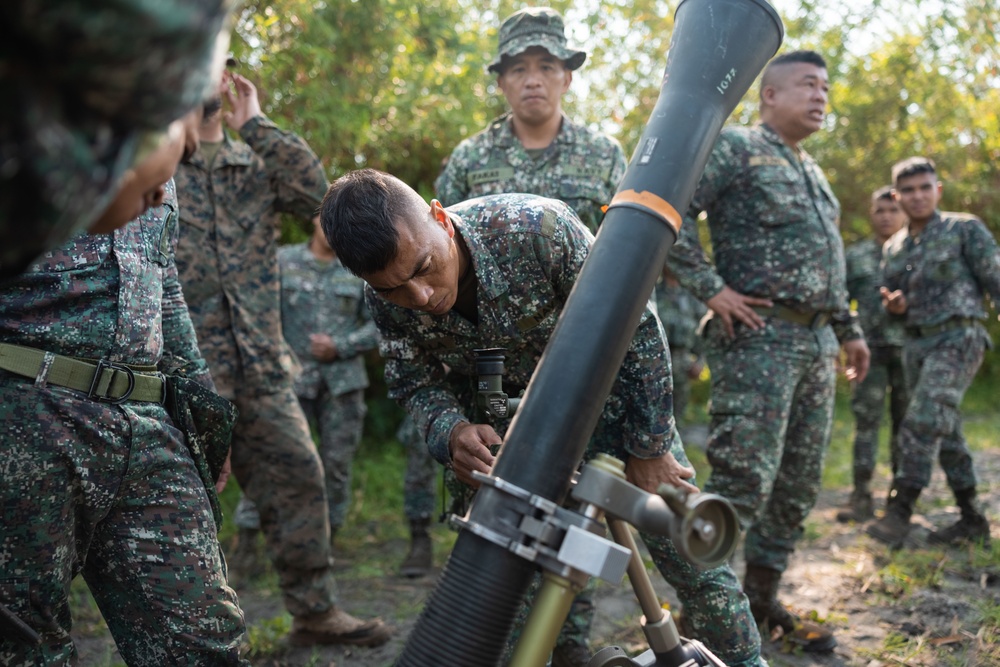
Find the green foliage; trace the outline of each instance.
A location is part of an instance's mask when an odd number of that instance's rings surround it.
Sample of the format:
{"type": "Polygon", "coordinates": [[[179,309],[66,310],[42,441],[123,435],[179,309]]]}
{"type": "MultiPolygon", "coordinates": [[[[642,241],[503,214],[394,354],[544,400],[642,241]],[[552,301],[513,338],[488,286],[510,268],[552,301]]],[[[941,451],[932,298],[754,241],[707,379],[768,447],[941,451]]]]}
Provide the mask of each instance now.
{"type": "Polygon", "coordinates": [[[291,629],[291,616],[286,613],[270,619],[259,621],[247,629],[247,644],[243,652],[247,658],[259,658],[280,655],[286,651],[287,647],[283,641],[291,629]]]}

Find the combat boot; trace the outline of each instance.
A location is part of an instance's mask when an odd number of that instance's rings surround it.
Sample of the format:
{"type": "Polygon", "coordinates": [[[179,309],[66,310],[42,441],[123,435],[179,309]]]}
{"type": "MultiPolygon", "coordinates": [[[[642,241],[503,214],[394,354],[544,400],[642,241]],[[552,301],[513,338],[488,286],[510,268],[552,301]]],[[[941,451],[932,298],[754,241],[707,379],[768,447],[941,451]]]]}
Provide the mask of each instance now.
{"type": "Polygon", "coordinates": [[[393,634],[392,628],[383,623],[381,619],[377,618],[366,621],[356,618],[335,606],[326,612],[320,614],[294,617],[288,640],[289,644],[297,647],[320,645],[349,645],[373,647],[386,643],[393,634]]]}
{"type": "Polygon", "coordinates": [[[842,523],[867,521],[874,516],[872,495],[869,487],[871,474],[860,474],[856,473],[854,481],[855,485],[849,500],[848,507],[840,511],[836,516],[837,521],[842,523]]]}
{"type": "Polygon", "coordinates": [[[975,502],[976,494],[975,488],[959,490],[954,491],[961,514],[959,521],[946,528],[932,532],[928,537],[928,543],[955,546],[959,546],[965,543],[981,543],[985,547],[990,546],[990,528],[988,520],[978,509],[975,502]]]}
{"type": "Polygon", "coordinates": [[[889,497],[883,518],[868,525],[866,529],[867,534],[895,549],[901,548],[910,530],[910,521],[916,501],[922,491],[921,487],[913,487],[902,485],[894,485],[889,497]]]}
{"type": "Polygon", "coordinates": [[[591,650],[587,646],[573,642],[562,645],[557,645],[552,654],[551,667],[586,667],[591,659],[591,650]]]}
{"type": "Polygon", "coordinates": [[[433,565],[432,558],[432,542],[428,531],[430,522],[429,518],[413,519],[410,524],[411,538],[409,551],[400,568],[400,574],[405,577],[412,578],[423,577],[430,573],[433,565]]]}
{"type": "Polygon", "coordinates": [[[831,631],[817,624],[803,621],[788,611],[776,598],[781,572],[770,568],[748,564],[744,582],[744,591],[747,596],[751,612],[758,625],[762,627],[764,636],[770,636],[773,631],[780,627],[782,632],[781,637],[798,646],[805,652],[831,652],[838,644],[831,631]]]}

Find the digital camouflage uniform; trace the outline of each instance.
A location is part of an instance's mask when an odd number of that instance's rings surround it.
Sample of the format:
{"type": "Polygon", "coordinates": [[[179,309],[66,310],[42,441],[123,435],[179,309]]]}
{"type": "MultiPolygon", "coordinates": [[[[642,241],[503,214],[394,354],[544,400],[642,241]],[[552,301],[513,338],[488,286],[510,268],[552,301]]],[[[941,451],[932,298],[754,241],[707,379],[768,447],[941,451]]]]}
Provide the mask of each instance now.
{"type": "MultiPolygon", "coordinates": [[[[208,496],[182,437],[160,403],[129,400],[117,405],[88,398],[86,393],[56,385],[46,369],[34,380],[0,369],[0,601],[43,637],[39,648],[15,643],[6,632],[0,632],[0,665],[67,665],[78,660],[70,635],[70,580],[82,573],[102,612],[124,659],[129,665],[239,665],[238,648],[246,628],[234,591],[228,587],[208,496]]],[[[0,289],[0,341],[83,359],[103,359],[152,369],[167,357],[188,360],[187,375],[211,387],[211,378],[200,355],[177,278],[172,254],[177,232],[177,209],[172,185],[168,185],[166,202],[111,234],[79,236],[42,256],[27,272],[0,289]]]]}
{"type": "Polygon", "coordinates": [[[806,316],[822,312],[832,316],[833,325],[809,326],[766,315],[764,327],[755,331],[735,321],[735,338],[729,341],[720,320],[712,319],[706,329],[706,354],[712,377],[708,458],[713,468],[704,490],[727,496],[735,505],[746,533],[745,552],[747,564],[783,573],[819,491],[824,456],[831,434],[838,338],[841,342],[863,335],[848,311],[843,244],[838,227],[839,204],[816,162],[805,152],[790,149],[766,124],[750,128],[726,127],[713,149],[669,261],[682,285],[704,302],[728,286],[742,294],[768,298],[806,316]],[[697,216],[705,210],[714,252],[714,266],[707,261],[698,238],[697,216]]]}
{"type": "Polygon", "coordinates": [[[535,194],[558,199],[569,205],[592,232],[596,233],[604,214],[601,208],[609,204],[628,165],[620,144],[609,136],[574,123],[564,116],[558,135],[539,157],[533,159],[513,132],[511,114],[507,113],[494,120],[485,130],[461,142],[453,151],[444,170],[435,182],[437,198],[447,207],[478,196],[518,192],[535,194]]]}
{"type": "Polygon", "coordinates": [[[303,371],[295,378],[294,389],[308,418],[316,425],[320,438],[320,453],[324,467],[331,528],[335,529],[343,525],[350,502],[352,462],[362,436],[366,406],[363,393],[369,383],[362,354],[378,346],[378,334],[364,301],[363,281],[349,272],[338,259],[327,261],[316,259],[306,243],[279,248],[278,258],[281,269],[281,317],[285,339],[301,363],[303,371]],[[328,334],[338,350],[338,359],[328,363],[320,363],[311,355],[309,335],[316,333],[328,334]]]}
{"type": "Polygon", "coordinates": [[[321,463],[305,417],[291,386],[297,366],[283,339],[280,318],[280,277],[276,254],[281,212],[288,212],[308,221],[314,214],[326,189],[325,173],[317,157],[298,136],[279,130],[269,119],[261,116],[249,119],[240,130],[241,142],[226,138],[210,166],[206,164],[200,151],[179,168],[176,176],[181,204],[181,230],[176,262],[201,349],[221,394],[235,402],[240,412],[232,443],[232,468],[242,490],[256,504],[272,561],[277,569],[286,607],[293,616],[318,614],[329,610],[336,600],[330,565],[329,528],[321,463]]]}
{"type": "Polygon", "coordinates": [[[227,0],[164,0],[152,3],[132,0],[67,0],[45,3],[28,0],[6,0],[0,8],[0,100],[0,164],[6,165],[0,174],[0,280],[17,275],[45,250],[64,243],[75,232],[86,229],[110,203],[125,171],[132,166],[144,134],[164,131],[169,123],[200,104],[219,79],[225,48],[218,43],[231,3],[227,0]]]}
{"type": "Polygon", "coordinates": [[[854,244],[845,250],[848,296],[856,302],[859,321],[871,352],[871,358],[868,373],[864,380],[854,388],[851,405],[856,424],[853,459],[855,481],[870,479],[875,468],[879,429],[884,411],[887,392],[889,394],[892,431],[890,446],[892,471],[898,467],[898,430],[905,414],[908,398],[903,366],[902,349],[905,336],[900,318],[890,317],[882,305],[879,289],[884,283],[880,269],[882,257],[882,245],[872,237],[854,244]]]}
{"type": "Polygon", "coordinates": [[[699,361],[701,354],[701,343],[698,333],[699,322],[708,309],[704,304],[679,285],[670,285],[662,279],[656,284],[655,293],[658,315],[663,325],[669,346],[672,366],[673,392],[673,406],[675,418],[680,424],[690,397],[690,370],[699,361]]]}
{"type": "MultiPolygon", "coordinates": [[[[453,426],[471,419],[475,411],[475,348],[500,347],[505,349],[505,381],[512,386],[527,386],[594,238],[563,203],[529,195],[515,194],[479,198],[448,208],[457,232],[469,250],[477,281],[478,326],[454,312],[436,316],[399,307],[377,297],[369,287],[366,291],[369,306],[382,336],[380,348],[386,360],[386,377],[390,397],[399,401],[412,416],[435,458],[444,465],[450,461],[448,442],[453,426]]],[[[669,355],[659,323],[650,310],[642,320],[589,447],[588,456],[604,451],[625,460],[630,456],[652,458],[671,452],[681,464],[688,465],[672,416],[669,355]]],[[[737,579],[728,566],[702,572],[680,557],[666,538],[643,535],[658,568],[677,591],[695,633],[730,665],[759,664],[759,635],[749,616],[737,579]]],[[[509,422],[496,420],[492,425],[502,436],[509,422]]]]}
{"type": "Polygon", "coordinates": [[[1000,251],[995,240],[982,222],[968,213],[937,213],[917,237],[911,237],[907,227],[894,235],[885,245],[883,272],[888,290],[902,290],[907,300],[905,319],[907,339],[904,345],[904,361],[911,400],[899,433],[900,463],[894,479],[896,483],[919,489],[929,485],[934,458],[938,458],[952,491],[975,490],[976,482],[973,464],[962,429],[959,406],[981,363],[990,340],[980,320],[986,317],[983,293],[988,293],[995,303],[1000,297],[1000,251]]]}
{"type": "MultiPolygon", "coordinates": [[[[609,204],[628,165],[620,144],[609,136],[572,122],[564,114],[558,134],[546,149],[527,151],[514,133],[512,113],[508,112],[494,120],[481,132],[463,141],[456,147],[435,183],[436,195],[446,207],[475,197],[508,193],[527,193],[561,200],[570,206],[594,235],[604,215],[602,208],[609,204]]],[[[593,617],[593,584],[575,597],[567,626],[560,637],[560,644],[568,641],[586,645],[593,617]]],[[[533,24],[532,16],[541,15],[551,21],[558,19],[559,32],[563,31],[561,18],[550,10],[523,10],[506,20],[500,34],[501,51],[511,55],[531,45],[541,45],[551,52],[553,45],[537,42],[539,36],[530,31],[518,40],[504,43],[503,31],[520,23],[527,27],[533,24]]],[[[450,472],[444,476],[455,498],[460,494],[461,486],[450,472]]]]}

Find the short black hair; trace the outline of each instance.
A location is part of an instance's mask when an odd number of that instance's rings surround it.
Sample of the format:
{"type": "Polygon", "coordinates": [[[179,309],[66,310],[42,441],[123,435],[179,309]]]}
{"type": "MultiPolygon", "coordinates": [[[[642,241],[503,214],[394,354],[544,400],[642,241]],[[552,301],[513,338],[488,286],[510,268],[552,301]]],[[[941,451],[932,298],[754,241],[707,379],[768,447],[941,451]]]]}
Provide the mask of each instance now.
{"type": "Polygon", "coordinates": [[[872,195],[872,202],[874,202],[885,199],[890,200],[894,200],[892,192],[894,188],[890,185],[886,185],[875,190],[872,195]]]}
{"type": "Polygon", "coordinates": [[[320,207],[321,226],[329,244],[345,267],[355,275],[362,276],[384,270],[398,253],[399,235],[396,224],[408,202],[405,192],[401,192],[401,183],[389,174],[373,169],[367,168],[346,173],[331,184],[320,207]]]}
{"type": "Polygon", "coordinates": [[[774,66],[795,63],[808,63],[826,69],[827,65],[825,60],[818,52],[811,50],[798,50],[785,53],[772,59],[767,66],[767,70],[774,66]]]}
{"type": "Polygon", "coordinates": [[[827,67],[825,60],[819,53],[811,50],[797,50],[791,52],[785,53],[772,59],[765,67],[761,78],[760,89],[762,97],[765,86],[772,85],[772,72],[774,68],[783,65],[798,63],[808,63],[826,69],[827,67]]]}
{"type": "Polygon", "coordinates": [[[891,173],[892,177],[892,181],[894,185],[898,183],[899,179],[925,173],[936,174],[936,166],[933,160],[929,158],[918,156],[914,156],[901,161],[893,165],[891,173]]]}

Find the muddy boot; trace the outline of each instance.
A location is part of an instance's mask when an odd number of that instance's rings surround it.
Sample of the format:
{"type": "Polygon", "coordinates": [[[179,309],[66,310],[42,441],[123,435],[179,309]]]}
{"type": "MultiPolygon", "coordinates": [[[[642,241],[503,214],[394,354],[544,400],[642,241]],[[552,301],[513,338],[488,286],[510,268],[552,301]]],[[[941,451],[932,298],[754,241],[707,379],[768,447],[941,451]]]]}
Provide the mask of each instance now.
{"type": "Polygon", "coordinates": [[[247,581],[260,574],[264,567],[260,554],[258,539],[260,530],[251,528],[239,528],[235,548],[227,559],[229,585],[234,586],[247,581]]]}
{"type": "Polygon", "coordinates": [[[837,513],[836,517],[837,521],[842,523],[867,521],[873,517],[873,501],[869,486],[870,475],[866,478],[855,475],[855,486],[850,497],[847,508],[837,513]]]}
{"type": "Polygon", "coordinates": [[[562,645],[557,645],[552,654],[551,667],[586,667],[590,660],[591,656],[591,650],[586,646],[576,643],[569,643],[562,645]]]}
{"type": "Polygon", "coordinates": [[[392,629],[377,618],[366,621],[353,617],[336,606],[326,612],[316,615],[293,617],[292,627],[287,641],[294,646],[333,645],[351,645],[373,647],[386,643],[391,637],[393,633],[392,629]]]}
{"type": "Polygon", "coordinates": [[[916,501],[922,490],[921,488],[901,485],[894,485],[887,503],[886,512],[882,519],[868,525],[866,529],[867,534],[895,549],[901,548],[910,530],[910,521],[916,501]]]}
{"type": "Polygon", "coordinates": [[[815,623],[804,622],[784,608],[776,598],[781,572],[770,568],[748,564],[744,582],[744,591],[747,596],[751,612],[755,620],[763,629],[763,635],[768,638],[777,628],[781,628],[781,637],[794,644],[807,652],[830,652],[838,644],[831,631],[815,623]]]}
{"type": "Polygon", "coordinates": [[[405,577],[412,578],[422,577],[428,575],[433,567],[432,556],[432,543],[428,530],[430,522],[429,518],[411,520],[411,539],[409,551],[400,568],[400,574],[405,577]]]}
{"type": "Polygon", "coordinates": [[[983,546],[988,547],[990,543],[990,527],[987,519],[978,509],[975,502],[976,494],[975,488],[959,490],[954,491],[961,514],[959,521],[946,528],[932,532],[928,537],[928,543],[957,546],[967,543],[982,543],[983,546]]]}

